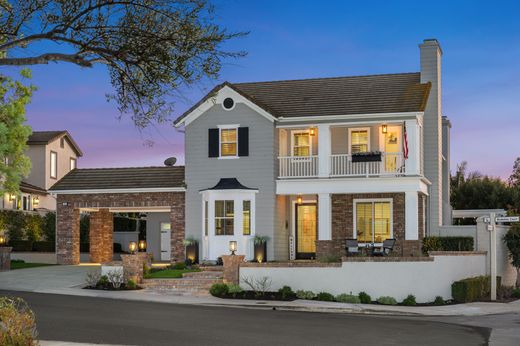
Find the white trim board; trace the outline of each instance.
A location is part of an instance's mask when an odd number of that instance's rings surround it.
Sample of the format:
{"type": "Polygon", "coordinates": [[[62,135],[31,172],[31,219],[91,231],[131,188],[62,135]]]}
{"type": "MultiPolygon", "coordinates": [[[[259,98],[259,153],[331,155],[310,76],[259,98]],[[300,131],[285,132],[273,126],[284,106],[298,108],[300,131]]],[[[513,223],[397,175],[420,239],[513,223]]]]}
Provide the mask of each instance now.
{"type": "Polygon", "coordinates": [[[278,117],[278,122],[282,123],[286,123],[302,121],[318,121],[337,120],[341,120],[360,119],[372,117],[387,118],[406,118],[422,116],[424,115],[424,112],[402,112],[400,113],[377,113],[361,114],[341,115],[313,116],[291,117],[278,117]]]}
{"type": "Polygon", "coordinates": [[[118,189],[95,189],[73,190],[56,190],[50,191],[51,195],[70,194],[98,194],[121,193],[136,193],[159,192],[185,192],[187,188],[183,187],[174,187],[170,188],[140,188],[118,189]]]}

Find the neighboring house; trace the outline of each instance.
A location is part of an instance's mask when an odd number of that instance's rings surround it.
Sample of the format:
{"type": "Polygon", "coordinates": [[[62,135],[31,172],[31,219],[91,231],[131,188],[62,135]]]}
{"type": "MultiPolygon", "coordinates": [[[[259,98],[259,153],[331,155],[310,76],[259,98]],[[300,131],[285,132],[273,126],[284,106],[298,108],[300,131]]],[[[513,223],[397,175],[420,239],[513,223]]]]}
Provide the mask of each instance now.
{"type": "Polygon", "coordinates": [[[257,235],[269,237],[267,258],[273,260],[316,258],[344,254],[345,238],[355,238],[361,243],[379,243],[388,238],[396,238],[398,254],[419,255],[423,236],[451,219],[449,204],[449,121],[442,115],[441,70],[442,51],[437,40],[425,40],[420,46],[420,72],[411,73],[246,83],[224,83],[216,87],[198,103],[176,120],[175,126],[185,126],[185,179],[186,185],[185,236],[201,239],[201,259],[214,260],[229,252],[229,241],[237,241],[239,253],[253,260],[252,239],[257,235]]]}
{"type": "Polygon", "coordinates": [[[35,210],[42,211],[52,211],[56,210],[56,199],[47,192],[50,187],[69,172],[77,167],[77,159],[82,156],[82,151],[67,131],[34,131],[27,141],[28,147],[26,154],[30,158],[32,166],[28,177],[24,179],[20,185],[21,194],[18,196],[7,194],[3,197],[1,207],[5,209],[31,211],[35,210]]]}

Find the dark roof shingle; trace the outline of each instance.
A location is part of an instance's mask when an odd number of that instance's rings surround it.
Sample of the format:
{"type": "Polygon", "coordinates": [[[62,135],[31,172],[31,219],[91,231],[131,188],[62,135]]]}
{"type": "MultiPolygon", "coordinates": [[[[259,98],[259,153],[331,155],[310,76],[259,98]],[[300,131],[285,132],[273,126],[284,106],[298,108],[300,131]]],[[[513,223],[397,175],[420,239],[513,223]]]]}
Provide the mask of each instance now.
{"type": "Polygon", "coordinates": [[[68,131],[62,130],[60,131],[33,131],[31,135],[30,135],[28,139],[27,144],[32,145],[45,145],[62,136],[66,136],[66,138],[79,157],[84,156],[81,150],[68,131]]]}
{"type": "Polygon", "coordinates": [[[185,187],[184,180],[184,166],[175,166],[173,167],[143,167],[121,168],[76,169],[71,171],[49,189],[56,192],[67,190],[95,190],[120,189],[168,188],[185,187]]]}

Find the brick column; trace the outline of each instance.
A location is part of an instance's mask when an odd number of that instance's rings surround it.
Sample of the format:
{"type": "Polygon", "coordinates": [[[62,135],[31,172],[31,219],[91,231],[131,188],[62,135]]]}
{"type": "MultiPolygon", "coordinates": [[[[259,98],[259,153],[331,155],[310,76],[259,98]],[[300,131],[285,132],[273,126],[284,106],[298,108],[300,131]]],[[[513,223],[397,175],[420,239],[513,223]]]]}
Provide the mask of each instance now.
{"type": "Polygon", "coordinates": [[[225,283],[239,284],[239,270],[240,264],[244,262],[245,256],[243,255],[224,255],[220,257],[222,257],[223,263],[223,278],[225,283]]]}
{"type": "Polygon", "coordinates": [[[75,209],[66,202],[62,202],[58,196],[57,211],[56,247],[57,263],[60,264],[66,264],[68,265],[80,263],[80,213],[79,209],[75,209]]]}
{"type": "Polygon", "coordinates": [[[171,208],[170,216],[171,224],[171,263],[179,262],[183,262],[185,259],[185,248],[183,242],[185,235],[185,193],[175,193],[172,203],[171,208]]]}
{"type": "Polygon", "coordinates": [[[90,216],[90,227],[89,231],[90,247],[90,261],[96,263],[100,263],[111,262],[113,259],[113,215],[107,208],[102,208],[97,212],[92,212],[90,216]]]}
{"type": "Polygon", "coordinates": [[[138,254],[122,254],[121,257],[124,273],[124,278],[125,284],[128,280],[132,280],[138,284],[142,282],[144,274],[144,265],[143,261],[144,257],[138,254]]]}

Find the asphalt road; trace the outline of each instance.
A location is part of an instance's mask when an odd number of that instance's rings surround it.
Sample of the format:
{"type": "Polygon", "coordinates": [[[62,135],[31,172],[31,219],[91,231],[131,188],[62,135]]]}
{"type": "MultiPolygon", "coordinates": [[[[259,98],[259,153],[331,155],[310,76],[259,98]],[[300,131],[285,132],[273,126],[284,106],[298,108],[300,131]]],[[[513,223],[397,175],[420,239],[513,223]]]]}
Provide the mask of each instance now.
{"type": "Polygon", "coordinates": [[[60,295],[0,291],[0,295],[24,297],[36,314],[39,338],[45,340],[134,345],[304,345],[481,345],[486,344],[490,331],[486,328],[457,325],[417,318],[280,311],[269,310],[179,305],[60,295]]]}

